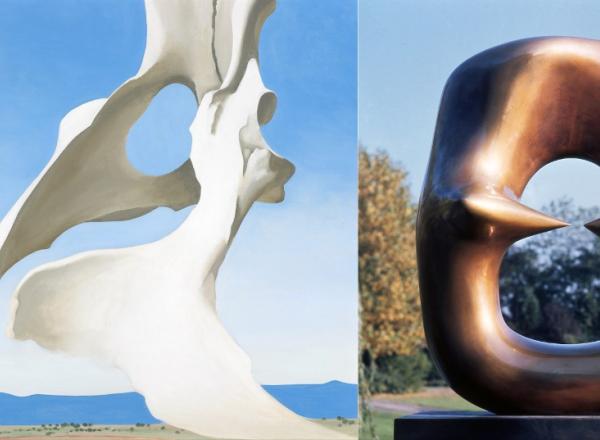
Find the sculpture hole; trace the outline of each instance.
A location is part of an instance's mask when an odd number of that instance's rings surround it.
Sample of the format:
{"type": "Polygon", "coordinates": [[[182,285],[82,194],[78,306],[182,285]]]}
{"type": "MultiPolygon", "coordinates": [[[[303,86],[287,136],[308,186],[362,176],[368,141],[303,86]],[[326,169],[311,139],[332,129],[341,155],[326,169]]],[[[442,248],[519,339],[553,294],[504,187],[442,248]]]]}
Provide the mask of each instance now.
{"type": "Polygon", "coordinates": [[[600,167],[581,160],[569,159],[555,162],[541,169],[531,180],[526,188],[521,201],[528,206],[570,223],[571,226],[537,235],[520,241],[508,249],[503,261],[500,276],[500,297],[505,321],[514,330],[526,336],[547,342],[566,343],[578,343],[600,340],[600,239],[582,225],[600,218],[600,194],[596,191],[600,186],[600,167]]]}
{"type": "Polygon", "coordinates": [[[172,84],[161,90],[154,98],[145,112],[130,130],[127,141],[127,155],[130,162],[138,171],[148,175],[161,175],[175,170],[189,158],[192,140],[189,129],[197,110],[197,104],[194,96],[190,89],[180,84],[172,84]]]}

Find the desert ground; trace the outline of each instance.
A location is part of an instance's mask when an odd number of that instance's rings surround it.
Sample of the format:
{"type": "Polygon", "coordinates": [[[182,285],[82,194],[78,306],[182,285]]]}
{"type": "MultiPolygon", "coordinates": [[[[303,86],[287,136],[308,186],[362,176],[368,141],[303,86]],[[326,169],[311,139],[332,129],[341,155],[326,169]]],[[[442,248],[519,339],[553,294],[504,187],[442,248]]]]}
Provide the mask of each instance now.
{"type": "MultiPolygon", "coordinates": [[[[23,426],[0,426],[0,439],[38,440],[42,437],[58,440],[115,440],[119,439],[134,440],[159,440],[166,439],[189,440],[197,440],[210,439],[205,437],[167,425],[160,424],[154,425],[143,424],[131,425],[109,425],[75,424],[64,423],[57,425],[23,426]]],[[[319,424],[356,437],[358,432],[358,421],[351,419],[339,418],[337,419],[330,419],[316,420],[319,424]]]]}

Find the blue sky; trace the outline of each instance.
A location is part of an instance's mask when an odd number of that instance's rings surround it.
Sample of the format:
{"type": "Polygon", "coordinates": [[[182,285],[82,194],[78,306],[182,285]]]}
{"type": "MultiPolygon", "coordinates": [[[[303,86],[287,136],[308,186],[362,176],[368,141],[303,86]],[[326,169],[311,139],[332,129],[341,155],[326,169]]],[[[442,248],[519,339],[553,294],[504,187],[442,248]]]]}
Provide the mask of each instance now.
{"type": "MultiPolygon", "coordinates": [[[[463,61],[482,50],[513,40],[530,37],[559,35],[600,39],[600,3],[592,0],[527,0],[480,1],[476,0],[430,1],[363,0],[359,2],[360,29],[359,34],[359,136],[361,143],[372,150],[385,149],[408,170],[415,201],[420,191],[430,150],[439,102],[444,84],[453,69],[463,61]]],[[[594,165],[578,160],[564,160],[549,165],[536,174],[526,189],[522,200],[531,206],[537,208],[563,195],[571,197],[581,206],[599,205],[600,199],[594,194],[600,182],[600,170],[594,165]]]]}
{"type": "MultiPolygon", "coordinates": [[[[357,310],[356,261],[356,32],[356,7],[351,0],[307,1],[279,0],[275,13],[267,20],[261,36],[260,54],[263,82],[278,95],[278,109],[263,133],[273,149],[296,164],[297,172],[287,186],[287,198],[281,205],[256,204],[245,221],[223,267],[217,288],[218,306],[225,325],[252,358],[255,375],[261,383],[316,383],[335,379],[356,383],[357,310]]],[[[107,96],[139,68],[145,45],[145,11],[142,0],[57,0],[53,2],[10,0],[0,3],[0,193],[0,216],[5,213],[48,161],[54,149],[59,121],[69,110],[89,100],[107,96]]],[[[116,372],[81,361],[47,354],[33,344],[14,342],[0,336],[0,392],[113,392],[127,387],[125,379],[116,372]]],[[[127,150],[133,165],[153,175],[171,170],[187,158],[191,144],[188,129],[196,108],[191,92],[175,84],[163,90],[130,133],[127,150]]],[[[179,225],[190,209],[175,213],[163,208],[134,221],[80,225],[62,235],[49,251],[39,252],[22,261],[0,280],[0,326],[5,327],[9,295],[24,275],[39,264],[89,249],[129,246],[158,239],[179,225]]]]}

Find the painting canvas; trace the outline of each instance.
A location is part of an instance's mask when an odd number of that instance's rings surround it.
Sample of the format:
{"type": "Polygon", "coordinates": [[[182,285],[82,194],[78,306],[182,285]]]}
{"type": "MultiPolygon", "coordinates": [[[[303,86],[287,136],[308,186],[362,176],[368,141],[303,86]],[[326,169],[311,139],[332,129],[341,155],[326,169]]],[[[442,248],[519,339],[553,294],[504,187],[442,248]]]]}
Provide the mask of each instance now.
{"type": "Polygon", "coordinates": [[[356,4],[345,1],[200,0],[94,1],[0,1],[0,85],[4,98],[0,105],[0,207],[3,217],[0,227],[0,322],[7,332],[0,339],[0,434],[13,437],[202,438],[350,438],[356,435],[356,154],[356,4]]]}

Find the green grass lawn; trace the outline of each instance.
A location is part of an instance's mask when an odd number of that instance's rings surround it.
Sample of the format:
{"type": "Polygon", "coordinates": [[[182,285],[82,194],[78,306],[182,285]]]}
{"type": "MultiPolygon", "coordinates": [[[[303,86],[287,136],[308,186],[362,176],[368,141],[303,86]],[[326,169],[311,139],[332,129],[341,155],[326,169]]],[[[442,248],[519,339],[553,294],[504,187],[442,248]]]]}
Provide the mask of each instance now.
{"type": "MultiPolygon", "coordinates": [[[[394,419],[400,416],[397,414],[381,412],[372,412],[372,418],[375,429],[376,434],[379,440],[393,440],[393,433],[394,419]]],[[[360,440],[371,440],[372,438],[369,432],[365,432],[362,428],[360,434],[360,440]]]]}
{"type": "MultiPolygon", "coordinates": [[[[438,387],[434,388],[428,388],[419,392],[395,395],[380,395],[374,396],[374,399],[379,399],[387,401],[415,405],[425,408],[433,408],[441,410],[472,411],[477,411],[481,409],[472,404],[459,396],[449,388],[445,387],[438,387]]],[[[405,412],[395,412],[373,411],[372,418],[378,440],[393,440],[393,431],[394,419],[402,416],[409,415],[405,412]]],[[[362,428],[360,435],[360,440],[372,440],[372,436],[362,428]]]]}

